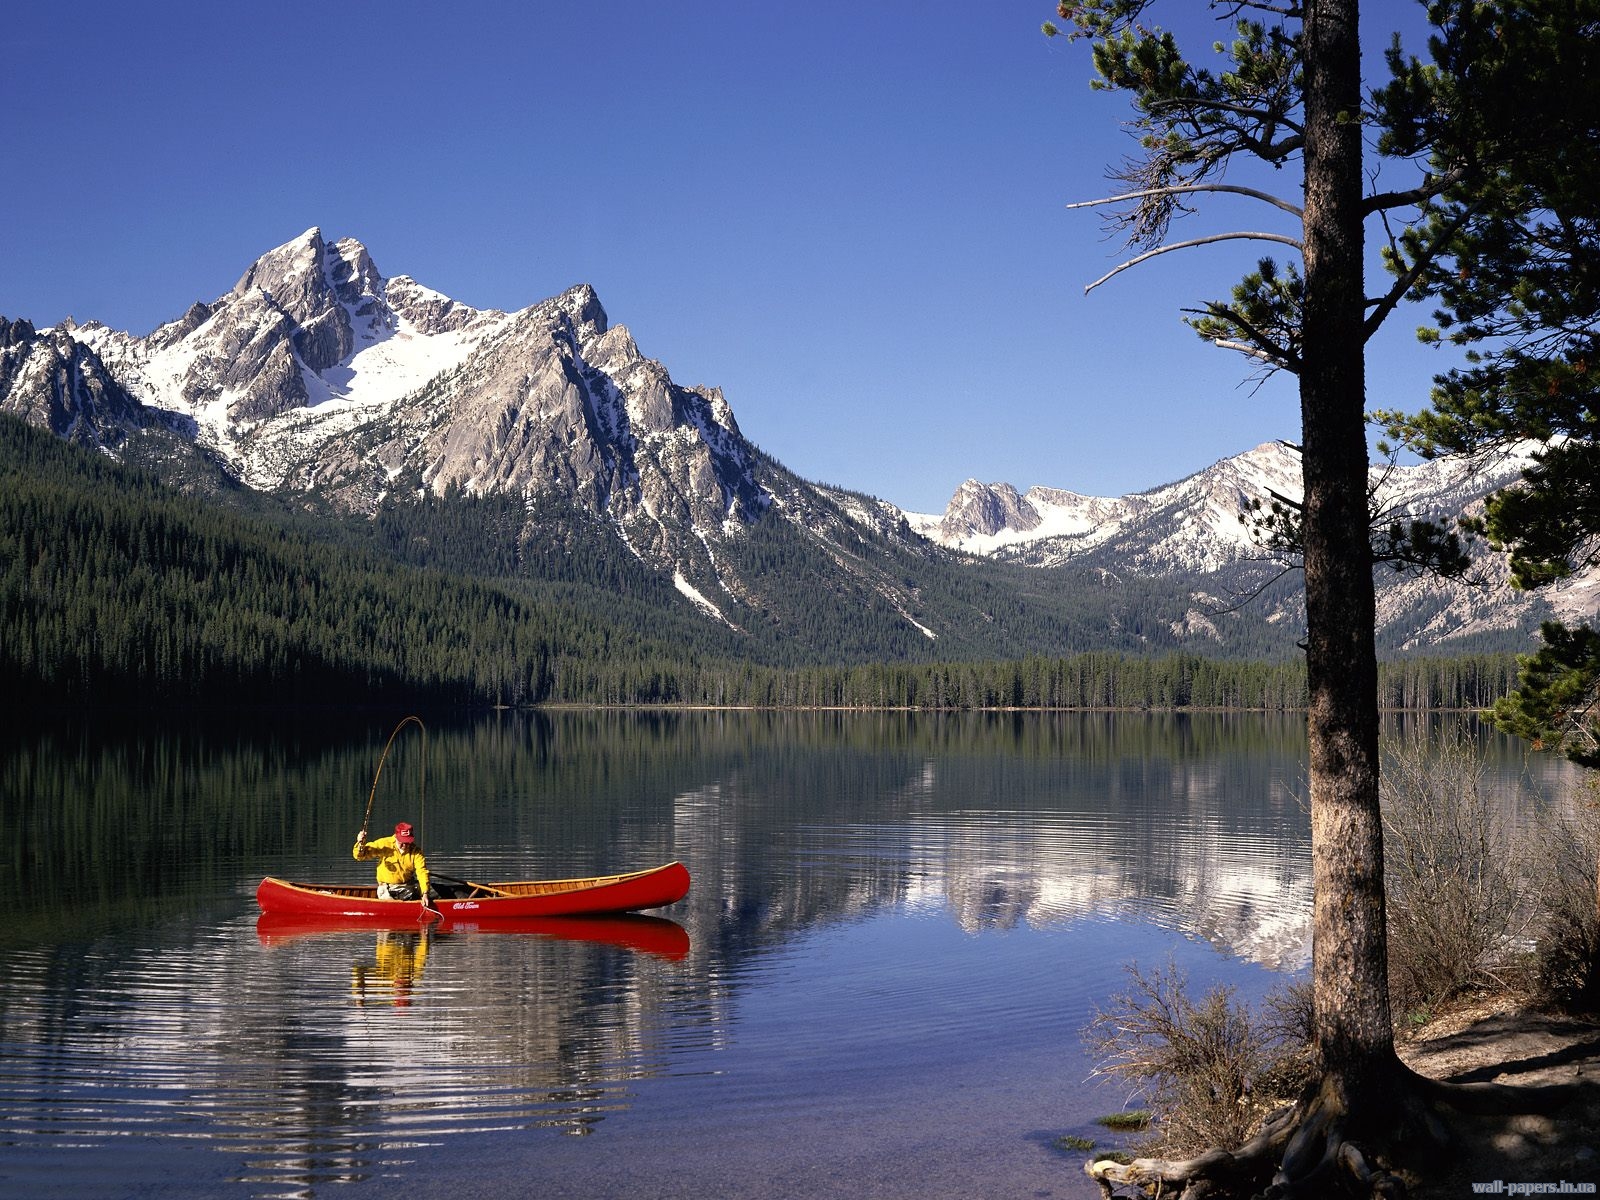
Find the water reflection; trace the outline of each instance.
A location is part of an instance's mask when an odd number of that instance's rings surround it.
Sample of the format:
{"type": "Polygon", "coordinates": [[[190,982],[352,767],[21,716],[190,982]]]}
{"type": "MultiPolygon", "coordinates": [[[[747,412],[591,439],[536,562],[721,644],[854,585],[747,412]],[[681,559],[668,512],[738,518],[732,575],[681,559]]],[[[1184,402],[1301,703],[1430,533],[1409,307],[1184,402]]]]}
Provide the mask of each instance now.
{"type": "Polygon", "coordinates": [[[1292,719],[1087,716],[1061,720],[1007,717],[960,720],[896,719],[878,743],[842,734],[797,759],[778,752],[744,757],[715,781],[681,793],[673,801],[674,842],[679,855],[695,863],[697,884],[719,893],[744,945],[783,937],[784,931],[881,907],[946,908],[966,931],[1059,926],[1088,915],[1137,917],[1202,935],[1231,952],[1276,968],[1298,967],[1309,953],[1308,820],[1298,800],[1303,732],[1292,719]],[[750,880],[744,869],[754,861],[780,873],[750,880]],[[775,865],[766,850],[776,836],[787,851],[775,865]]]}
{"type": "Polygon", "coordinates": [[[675,960],[685,932],[671,921],[607,922],[581,930],[402,930],[274,929],[244,917],[211,929],[190,925],[151,949],[100,941],[75,954],[14,954],[6,994],[0,1094],[27,1100],[21,1107],[0,1100],[6,1142],[36,1140],[63,1147],[146,1131],[167,1137],[202,1136],[248,1158],[242,1182],[304,1185],[366,1178],[397,1145],[496,1129],[545,1128],[581,1135],[606,1116],[627,1107],[631,1082],[656,1075],[673,1052],[672,1031],[694,1022],[693,1003],[668,1020],[689,987],[675,960]],[[238,936],[254,924],[254,951],[238,936]]]}
{"type": "MultiPolygon", "coordinates": [[[[212,1182],[260,1195],[414,1176],[431,1146],[509,1131],[608,1132],[610,1163],[626,1160],[617,1126],[650,1096],[648,1129],[692,1151],[724,1127],[856,1124],[890,1077],[909,1127],[949,1100],[948,1064],[978,1058],[1009,1080],[1070,1054],[1085,1008],[1103,997],[1135,945],[1158,945],[1169,930],[1275,970],[1304,962],[1310,901],[1307,820],[1299,802],[1304,727],[1294,717],[572,713],[431,721],[428,743],[396,742],[374,819],[414,818],[439,870],[473,878],[570,878],[682,858],[695,876],[691,895],[664,916],[383,929],[258,916],[250,898],[263,873],[330,882],[354,877],[348,853],[391,716],[152,727],[75,723],[10,733],[0,761],[0,833],[21,888],[0,934],[0,1135],[13,1165],[81,1183],[105,1148],[142,1135],[162,1139],[150,1170],[207,1179],[195,1149],[214,1155],[212,1182]],[[927,1077],[930,1110],[908,1098],[927,1077]]],[[[1036,1089],[1046,1115],[1019,1117],[1014,1096],[989,1107],[994,1119],[1057,1125],[1085,1071],[1036,1089]]],[[[1521,764],[1502,748],[1501,772],[1514,777],[1521,764]]]]}
{"type": "Polygon", "coordinates": [[[377,930],[380,946],[385,945],[385,934],[395,934],[394,945],[421,945],[424,958],[428,935],[532,935],[546,939],[597,943],[652,954],[674,961],[686,956],[691,948],[688,932],[671,919],[635,913],[601,916],[499,918],[481,921],[450,919],[422,922],[409,918],[397,918],[391,923],[380,918],[276,913],[263,912],[256,920],[257,938],[265,945],[282,945],[298,939],[377,930]],[[408,941],[404,935],[424,935],[408,941]]]}
{"type": "Polygon", "coordinates": [[[373,962],[369,964],[359,962],[352,964],[352,994],[358,1006],[365,1006],[370,994],[377,994],[397,1007],[410,1006],[412,990],[425,968],[430,936],[428,931],[404,931],[382,930],[377,933],[373,962]]]}

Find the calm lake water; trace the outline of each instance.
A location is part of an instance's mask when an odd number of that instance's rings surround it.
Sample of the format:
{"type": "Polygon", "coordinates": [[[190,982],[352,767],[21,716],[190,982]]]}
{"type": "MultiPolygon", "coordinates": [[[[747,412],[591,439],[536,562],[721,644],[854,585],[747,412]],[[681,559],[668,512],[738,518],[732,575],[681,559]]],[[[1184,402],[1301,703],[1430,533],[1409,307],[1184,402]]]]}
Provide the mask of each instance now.
{"type": "MultiPolygon", "coordinates": [[[[148,724],[108,716],[5,731],[0,769],[0,838],[11,854],[0,943],[0,1182],[30,1197],[355,1197],[385,1193],[497,1197],[1097,1197],[1061,1134],[1116,1141],[1092,1123],[1128,1097],[1094,1080],[1080,1034],[1091,1013],[1122,985],[1124,964],[1183,966],[1197,990],[1224,981],[1252,1000],[1308,963],[1310,895],[1302,719],[1243,715],[571,714],[431,720],[400,735],[378,781],[372,827],[416,821],[435,871],[473,879],[569,877],[684,860],[695,879],[689,897],[654,918],[562,936],[522,930],[289,930],[258,921],[253,890],[263,874],[327,882],[371,879],[349,854],[395,714],[148,724]]],[[[1510,784],[1531,770],[1514,745],[1490,739],[1497,773],[1510,784]]],[[[1534,785],[1548,787],[1559,772],[1539,761],[1534,785]]]]}

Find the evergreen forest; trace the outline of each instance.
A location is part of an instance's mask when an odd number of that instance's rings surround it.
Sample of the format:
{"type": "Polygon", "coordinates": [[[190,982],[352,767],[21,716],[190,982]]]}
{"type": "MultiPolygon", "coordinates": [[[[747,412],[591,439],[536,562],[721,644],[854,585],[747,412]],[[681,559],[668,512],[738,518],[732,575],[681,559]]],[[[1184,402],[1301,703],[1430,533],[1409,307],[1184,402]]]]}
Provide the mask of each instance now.
{"type": "MultiPolygon", "coordinates": [[[[1286,710],[1305,704],[1305,680],[1299,655],[1265,642],[1256,658],[1211,658],[1145,638],[1111,649],[1090,648],[1104,614],[1076,608],[1068,587],[1056,607],[1010,599],[993,577],[949,567],[930,576],[989,624],[1038,625],[1022,645],[1055,645],[1060,652],[1003,656],[979,639],[938,646],[905,638],[903,622],[875,627],[848,598],[807,595],[765,618],[776,626],[807,620],[810,637],[753,639],[704,619],[663,579],[612,546],[602,522],[553,501],[542,515],[519,498],[450,496],[389,506],[372,520],[308,511],[248,489],[174,488],[154,471],[122,465],[11,418],[0,419],[0,668],[11,705],[418,705],[471,707],[567,704],[960,709],[1003,708],[1220,708],[1286,710]]],[[[1454,658],[1396,660],[1383,668],[1382,703],[1392,708],[1483,708],[1511,690],[1518,666],[1513,654],[1486,653],[1454,658]]],[[[806,569],[808,548],[774,521],[742,549],[750,567],[776,575],[806,569]]],[[[1063,579],[1033,570],[1025,582],[1040,595],[1063,579]]],[[[1138,635],[1139,606],[1125,604],[1118,617],[1138,635]]]]}

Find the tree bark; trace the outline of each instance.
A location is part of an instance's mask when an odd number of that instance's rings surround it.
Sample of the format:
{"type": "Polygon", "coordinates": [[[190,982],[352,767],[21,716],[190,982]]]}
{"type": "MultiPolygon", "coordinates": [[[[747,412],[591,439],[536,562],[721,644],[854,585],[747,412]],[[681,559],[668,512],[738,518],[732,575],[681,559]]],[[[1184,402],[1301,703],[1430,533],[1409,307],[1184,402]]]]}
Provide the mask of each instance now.
{"type": "Polygon", "coordinates": [[[1306,146],[1305,151],[1303,366],[1300,383],[1303,428],[1304,538],[1313,878],[1315,893],[1312,973],[1318,1049],[1326,1076],[1349,1110],[1359,1111],[1397,1068],[1388,996],[1382,836],[1378,784],[1378,724],[1372,555],[1369,541],[1364,377],[1361,101],[1358,0],[1309,0],[1304,24],[1306,146]]]}

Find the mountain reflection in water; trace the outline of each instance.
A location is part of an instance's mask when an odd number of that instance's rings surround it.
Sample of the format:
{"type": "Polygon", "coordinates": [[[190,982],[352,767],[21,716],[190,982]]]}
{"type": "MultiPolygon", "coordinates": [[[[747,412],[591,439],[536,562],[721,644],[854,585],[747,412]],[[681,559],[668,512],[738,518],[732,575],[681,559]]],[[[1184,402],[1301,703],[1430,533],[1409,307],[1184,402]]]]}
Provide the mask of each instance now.
{"type": "Polygon", "coordinates": [[[699,864],[696,887],[711,883],[728,896],[754,885],[762,894],[766,921],[803,925],[822,918],[817,907],[831,903],[845,910],[904,904],[948,909],[968,931],[1058,925],[1087,915],[1136,917],[1202,936],[1233,953],[1275,968],[1294,968],[1308,962],[1310,917],[1309,822],[1298,800],[1303,729],[1294,718],[1208,716],[1203,718],[1080,714],[1067,718],[895,718],[902,725],[928,724],[932,746],[919,754],[910,737],[899,754],[840,745],[812,757],[803,773],[782,761],[744,763],[719,782],[680,794],[673,803],[678,854],[699,864]],[[801,863],[833,867],[795,880],[743,880],[741,867],[766,857],[756,851],[775,806],[792,810],[782,827],[801,863]],[[825,882],[834,890],[814,896],[781,891],[825,882]],[[705,878],[709,868],[734,878],[705,878]]]}
{"type": "MultiPolygon", "coordinates": [[[[1307,819],[1297,799],[1305,739],[1300,719],[1259,715],[568,714],[429,721],[429,738],[395,742],[373,821],[414,820],[435,868],[472,878],[562,878],[683,859],[695,879],[688,898],[660,914],[616,920],[402,928],[286,922],[257,914],[251,897],[262,874],[335,882],[366,877],[348,852],[392,717],[323,715],[301,722],[106,724],[100,718],[11,731],[0,764],[0,806],[18,888],[0,937],[0,1142],[8,1147],[0,1175],[23,1194],[312,1195],[325,1183],[441,1187],[470,1178],[481,1195],[559,1194],[558,1181],[589,1196],[649,1191],[667,1161],[681,1186],[751,1197],[777,1185],[827,1196],[844,1171],[864,1194],[966,1196],[998,1177],[1009,1195],[1078,1185],[1038,1131],[1072,1132],[1123,1099],[1092,1095],[1078,1032],[1132,957],[1177,957],[1200,978],[1239,983],[1252,995],[1305,961],[1310,903],[1307,819]],[[603,1155],[546,1133],[606,1135],[603,1155]]],[[[1503,776],[1523,770],[1510,747],[1492,744],[1503,776]]]]}

